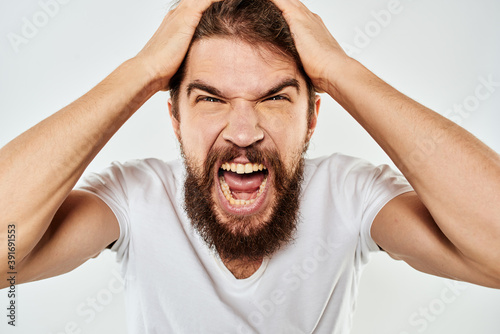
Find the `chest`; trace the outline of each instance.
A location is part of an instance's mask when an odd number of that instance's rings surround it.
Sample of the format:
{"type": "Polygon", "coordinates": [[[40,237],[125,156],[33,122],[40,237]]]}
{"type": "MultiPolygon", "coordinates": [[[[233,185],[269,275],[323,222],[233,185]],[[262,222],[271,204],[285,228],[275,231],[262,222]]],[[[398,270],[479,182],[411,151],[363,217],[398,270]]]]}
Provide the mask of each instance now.
{"type": "Polygon", "coordinates": [[[137,251],[129,255],[126,281],[127,309],[134,314],[141,314],[143,317],[130,317],[130,328],[139,332],[153,332],[151,326],[169,327],[169,332],[182,333],[210,332],[217,333],[322,333],[319,328],[327,327],[329,333],[335,333],[334,328],[343,328],[349,324],[351,311],[353,306],[358,275],[352,254],[342,253],[325,239],[312,247],[299,249],[295,247],[285,249],[257,268],[252,266],[249,270],[235,271],[237,275],[241,274],[249,277],[237,280],[232,272],[211,254],[198,251],[186,242],[157,243],[149,240],[148,245],[134,247],[137,251]],[[159,247],[154,251],[147,251],[147,247],[159,247]]]}
{"type": "Polygon", "coordinates": [[[124,264],[126,275],[126,299],[130,331],[151,333],[158,332],[189,333],[207,332],[220,333],[345,333],[349,331],[350,317],[354,302],[360,266],[356,251],[359,233],[345,232],[341,224],[331,225],[331,214],[320,218],[312,205],[315,215],[308,211],[302,211],[304,216],[315,216],[315,220],[308,221],[308,228],[299,230],[295,240],[277,253],[263,265],[242,267],[225,266],[206,246],[191,227],[181,211],[174,206],[162,205],[160,214],[144,207],[132,209],[129,251],[124,264]]]}

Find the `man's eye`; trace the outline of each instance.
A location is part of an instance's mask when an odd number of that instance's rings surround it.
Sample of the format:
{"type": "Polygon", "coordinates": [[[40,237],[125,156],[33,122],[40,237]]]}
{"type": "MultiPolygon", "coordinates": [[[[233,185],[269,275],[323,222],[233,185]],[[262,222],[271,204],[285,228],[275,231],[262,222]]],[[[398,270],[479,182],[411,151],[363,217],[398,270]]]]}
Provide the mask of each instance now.
{"type": "Polygon", "coordinates": [[[202,96],[197,99],[197,102],[203,101],[204,102],[213,102],[218,103],[216,102],[220,102],[222,101],[218,99],[213,97],[206,96],[202,96]]]}
{"type": "Polygon", "coordinates": [[[280,95],[275,95],[277,96],[273,96],[266,99],[268,101],[275,101],[286,100],[290,100],[284,96],[280,95]]]}

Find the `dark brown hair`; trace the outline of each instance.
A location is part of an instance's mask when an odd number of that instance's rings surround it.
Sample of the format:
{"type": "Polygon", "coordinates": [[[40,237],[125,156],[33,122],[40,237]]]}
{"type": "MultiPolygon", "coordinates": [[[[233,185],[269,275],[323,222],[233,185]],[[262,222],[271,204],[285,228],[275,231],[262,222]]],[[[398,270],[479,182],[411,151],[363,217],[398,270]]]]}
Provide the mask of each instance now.
{"type": "MultiPolygon", "coordinates": [[[[228,0],[214,3],[204,12],[192,38],[191,45],[196,41],[205,38],[219,36],[239,39],[250,44],[263,46],[271,50],[282,54],[286,57],[293,59],[306,82],[308,97],[308,121],[310,122],[314,110],[315,94],[314,88],[309,78],[304,71],[288,25],[279,9],[269,0],[228,0]]],[[[189,51],[177,72],[171,79],[169,84],[173,107],[173,116],[179,120],[178,107],[178,102],[180,86],[185,74],[186,61],[189,54],[189,51]]]]}

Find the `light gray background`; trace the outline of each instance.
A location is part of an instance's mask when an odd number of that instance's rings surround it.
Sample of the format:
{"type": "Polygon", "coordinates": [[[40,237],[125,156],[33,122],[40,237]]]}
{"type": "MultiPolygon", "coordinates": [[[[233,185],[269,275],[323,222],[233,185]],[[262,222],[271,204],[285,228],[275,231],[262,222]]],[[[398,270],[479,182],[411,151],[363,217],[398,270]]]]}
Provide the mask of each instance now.
{"type": "MultiPolygon", "coordinates": [[[[326,1],[306,1],[311,9],[320,14],[334,35],[350,54],[388,82],[414,99],[455,120],[498,152],[500,148],[499,124],[500,88],[498,84],[487,98],[473,100],[476,88],[481,85],[480,77],[500,83],[500,3],[494,0],[464,1],[401,0],[396,2],[386,0],[326,1]],[[464,103],[472,111],[459,115],[452,107],[464,103]],[[389,17],[379,13],[400,3],[389,17]]],[[[23,131],[77,98],[96,84],[122,62],[137,53],[156,29],[169,7],[166,0],[127,1],[69,0],[50,16],[44,15],[41,4],[35,0],[13,1],[0,0],[0,146],[5,144],[23,131]],[[27,41],[16,48],[8,39],[15,34],[21,36],[25,20],[36,21],[40,26],[27,41]]],[[[500,291],[464,284],[455,286],[444,280],[416,272],[404,263],[394,261],[384,254],[376,254],[362,277],[358,307],[354,317],[354,333],[426,334],[449,333],[500,333],[500,291]]],[[[14,329],[6,325],[7,291],[0,293],[0,333],[126,333],[122,283],[115,277],[118,270],[113,254],[106,252],[71,273],[52,279],[18,286],[18,326],[14,329]]],[[[134,158],[157,157],[168,160],[178,157],[178,149],[170,124],[166,107],[167,93],[159,93],[149,100],[115,136],[90,165],[88,171],[98,171],[114,160],[123,161],[134,158]]],[[[311,158],[336,151],[365,158],[376,164],[391,162],[370,137],[326,94],[323,99],[320,121],[309,152],[311,158]]]]}

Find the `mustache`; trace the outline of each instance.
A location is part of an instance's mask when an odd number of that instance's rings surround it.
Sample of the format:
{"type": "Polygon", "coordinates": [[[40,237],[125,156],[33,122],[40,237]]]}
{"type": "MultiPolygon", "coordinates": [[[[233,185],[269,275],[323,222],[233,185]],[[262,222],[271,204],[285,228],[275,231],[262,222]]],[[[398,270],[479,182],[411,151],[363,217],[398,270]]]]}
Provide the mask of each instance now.
{"type": "Polygon", "coordinates": [[[256,146],[250,146],[246,148],[241,148],[234,146],[226,147],[212,148],[209,152],[205,164],[205,171],[211,168],[219,161],[225,162],[230,161],[242,156],[246,157],[251,163],[262,163],[271,161],[275,157],[279,157],[279,153],[275,150],[259,148],[256,146]]]}
{"type": "MultiPolygon", "coordinates": [[[[204,184],[199,186],[210,188],[213,184],[214,180],[212,173],[216,165],[225,162],[230,161],[242,156],[249,160],[250,163],[260,163],[265,164],[267,168],[276,171],[282,171],[279,178],[287,176],[285,175],[281,175],[285,169],[279,152],[275,149],[261,148],[253,145],[246,148],[242,148],[234,146],[226,147],[211,148],[204,163],[202,179],[204,184]]],[[[281,186],[281,183],[276,186],[281,186]]]]}
{"type": "Polygon", "coordinates": [[[184,208],[192,224],[209,247],[228,259],[246,258],[255,260],[272,254],[288,242],[292,240],[300,217],[299,210],[299,202],[304,170],[304,151],[299,153],[287,169],[278,151],[255,145],[244,148],[229,146],[210,149],[205,160],[197,167],[193,160],[188,159],[184,153],[181,145],[187,171],[187,175],[184,186],[185,193],[184,208]],[[253,163],[261,163],[265,162],[275,193],[271,206],[271,216],[256,228],[251,226],[258,217],[244,217],[229,215],[218,217],[215,207],[213,195],[214,182],[218,182],[217,171],[213,170],[219,167],[221,163],[230,161],[243,156],[253,163]],[[219,219],[225,219],[224,223],[219,219]]]}

